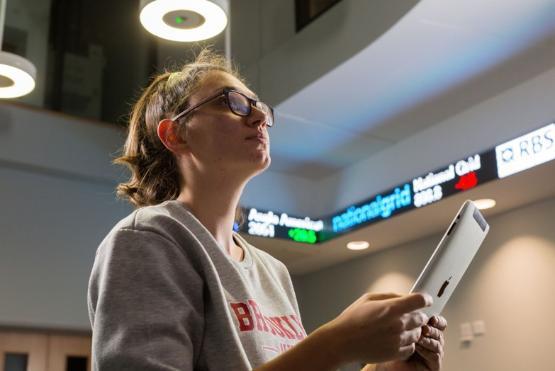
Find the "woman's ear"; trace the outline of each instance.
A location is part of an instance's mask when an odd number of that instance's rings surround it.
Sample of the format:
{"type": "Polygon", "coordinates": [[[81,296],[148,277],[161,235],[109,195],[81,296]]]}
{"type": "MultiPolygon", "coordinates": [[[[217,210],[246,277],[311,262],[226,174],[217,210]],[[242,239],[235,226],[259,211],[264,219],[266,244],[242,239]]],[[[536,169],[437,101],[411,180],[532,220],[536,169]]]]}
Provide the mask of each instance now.
{"type": "Polygon", "coordinates": [[[157,133],[159,138],[166,148],[174,153],[182,151],[182,149],[186,147],[186,141],[180,136],[179,130],[178,123],[169,119],[164,119],[159,122],[157,129],[157,133]]]}

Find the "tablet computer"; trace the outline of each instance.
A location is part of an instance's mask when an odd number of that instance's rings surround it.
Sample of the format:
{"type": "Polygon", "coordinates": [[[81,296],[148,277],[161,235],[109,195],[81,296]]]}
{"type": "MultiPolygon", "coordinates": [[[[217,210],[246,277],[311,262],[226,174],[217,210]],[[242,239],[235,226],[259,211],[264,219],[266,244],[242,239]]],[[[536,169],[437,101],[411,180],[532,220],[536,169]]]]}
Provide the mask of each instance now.
{"type": "Polygon", "coordinates": [[[413,286],[410,292],[426,292],[433,297],[433,305],[421,310],[429,316],[440,314],[471,262],[489,231],[489,226],[477,207],[472,201],[467,200],[463,204],[413,286]]]}

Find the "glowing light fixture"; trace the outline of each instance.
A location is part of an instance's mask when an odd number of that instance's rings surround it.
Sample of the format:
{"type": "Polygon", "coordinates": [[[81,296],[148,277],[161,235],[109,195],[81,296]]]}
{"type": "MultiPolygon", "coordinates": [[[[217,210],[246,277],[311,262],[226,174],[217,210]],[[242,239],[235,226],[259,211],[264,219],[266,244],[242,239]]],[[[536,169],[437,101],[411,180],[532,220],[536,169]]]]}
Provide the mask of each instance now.
{"type": "MultiPolygon", "coordinates": [[[[0,98],[16,98],[27,94],[34,90],[36,75],[36,68],[30,61],[22,57],[12,53],[6,52],[0,50],[0,98]]],[[[2,44],[6,8],[6,0],[0,0],[0,48],[2,44]]]]}
{"type": "Polygon", "coordinates": [[[223,31],[228,23],[228,0],[141,0],[140,7],[140,20],[143,26],[151,33],[161,38],[176,41],[187,42],[204,40],[215,36],[223,31]]]}
{"type": "Polygon", "coordinates": [[[368,248],[369,247],[369,243],[366,241],[352,241],[347,244],[347,248],[351,250],[363,250],[368,248]]]}
{"type": "Polygon", "coordinates": [[[481,210],[489,209],[495,207],[496,203],[496,201],[492,199],[478,199],[480,200],[475,200],[473,201],[477,208],[481,210]]]}

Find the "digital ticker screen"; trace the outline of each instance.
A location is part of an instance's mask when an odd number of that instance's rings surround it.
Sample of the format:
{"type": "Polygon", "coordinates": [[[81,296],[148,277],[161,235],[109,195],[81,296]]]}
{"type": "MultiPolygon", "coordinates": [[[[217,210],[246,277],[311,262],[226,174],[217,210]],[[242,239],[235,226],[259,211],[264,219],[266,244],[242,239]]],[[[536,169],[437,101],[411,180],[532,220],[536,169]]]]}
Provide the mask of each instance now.
{"type": "Polygon", "coordinates": [[[497,179],[497,171],[495,150],[489,150],[482,153],[472,155],[417,177],[402,185],[391,189],[378,195],[349,207],[324,219],[324,229],[319,234],[319,241],[324,241],[336,236],[391,217],[407,211],[426,206],[439,201],[446,197],[474,188],[484,183],[497,179]]]}
{"type": "Polygon", "coordinates": [[[406,182],[328,216],[314,220],[308,217],[294,217],[284,213],[277,213],[250,208],[242,211],[248,215],[247,222],[240,226],[236,226],[235,230],[262,237],[290,239],[294,241],[312,244],[325,241],[363,227],[392,217],[402,213],[438,202],[445,198],[474,188],[482,184],[505,177],[555,159],[555,122],[513,139],[481,153],[476,153],[414,178],[406,182]]]}

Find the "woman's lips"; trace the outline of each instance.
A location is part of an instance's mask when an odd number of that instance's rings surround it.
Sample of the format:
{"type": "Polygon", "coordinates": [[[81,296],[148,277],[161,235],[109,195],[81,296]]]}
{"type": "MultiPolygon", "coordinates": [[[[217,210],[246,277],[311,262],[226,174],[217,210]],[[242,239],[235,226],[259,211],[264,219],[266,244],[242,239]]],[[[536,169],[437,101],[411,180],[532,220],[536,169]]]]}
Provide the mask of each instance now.
{"type": "Polygon", "coordinates": [[[258,142],[266,144],[267,143],[267,139],[263,136],[260,135],[256,136],[248,137],[247,140],[251,140],[258,141],[258,142]]]}

